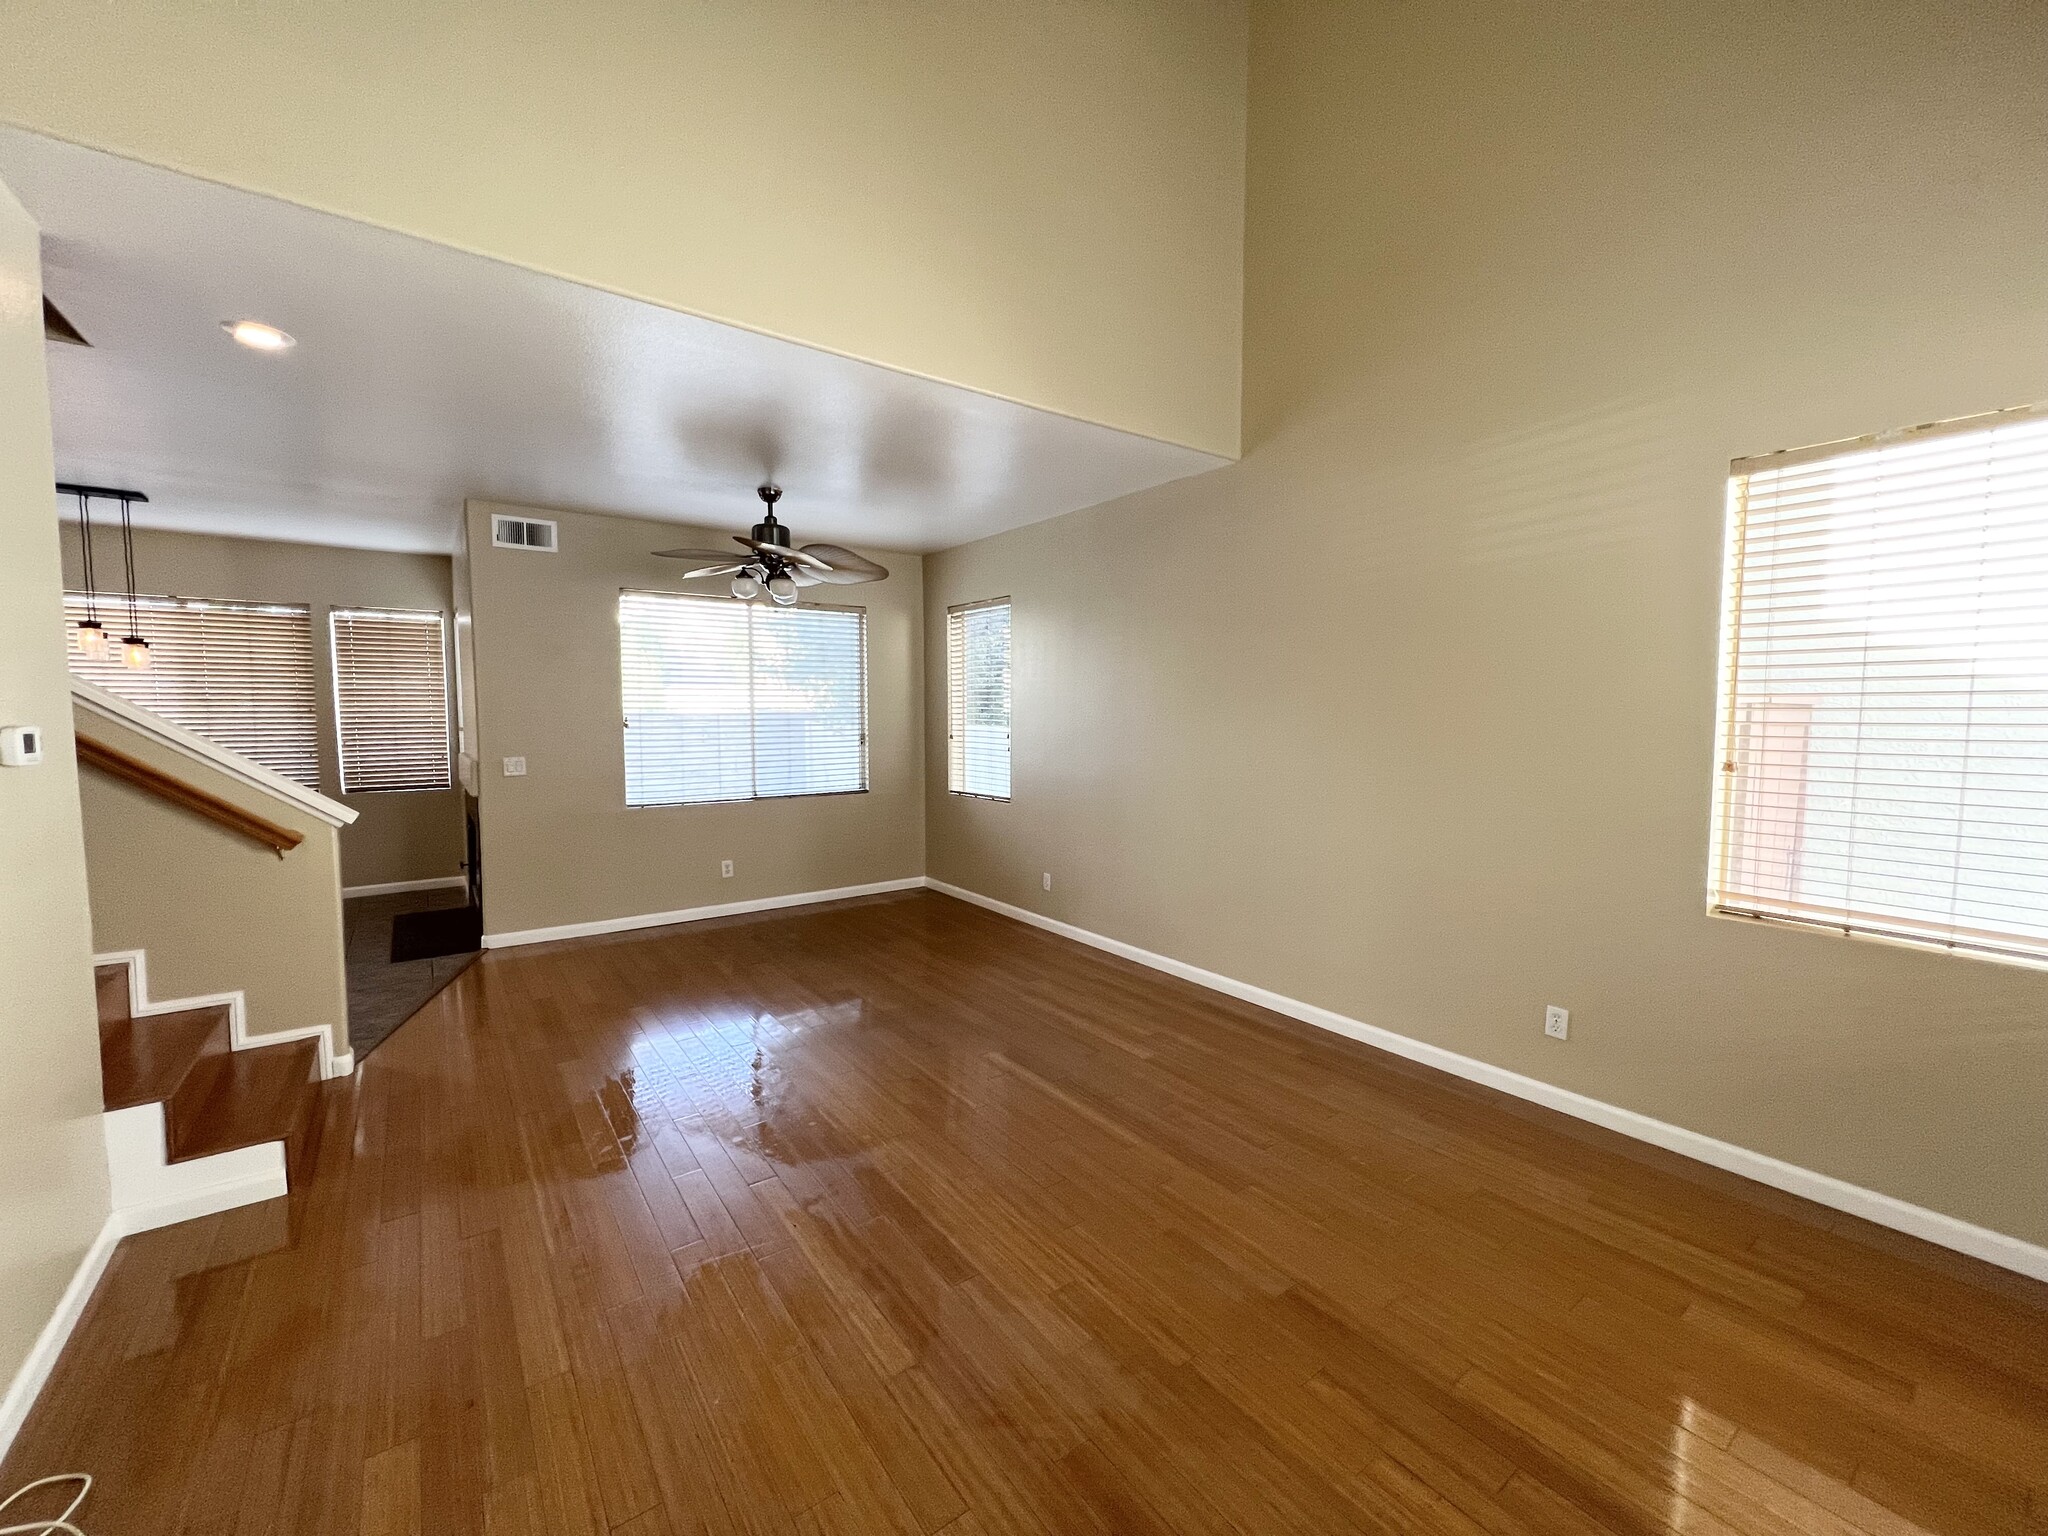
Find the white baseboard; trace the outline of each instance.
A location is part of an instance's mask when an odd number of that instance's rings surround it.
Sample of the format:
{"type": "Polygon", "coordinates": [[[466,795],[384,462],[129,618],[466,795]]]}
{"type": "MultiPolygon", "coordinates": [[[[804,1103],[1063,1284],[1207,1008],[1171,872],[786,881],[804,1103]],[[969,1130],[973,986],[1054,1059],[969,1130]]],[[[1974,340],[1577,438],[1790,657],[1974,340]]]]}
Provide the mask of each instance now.
{"type": "Polygon", "coordinates": [[[927,878],[917,876],[841,888],[799,893],[669,911],[486,935],[481,939],[484,949],[495,949],[694,922],[712,918],[766,911],[923,887],[927,878]]]}
{"type": "Polygon", "coordinates": [[[69,1283],[0,1401],[0,1462],[4,1459],[84,1311],[122,1236],[126,1235],[117,1216],[110,1214],[79,1262],[69,1283]]]}
{"type": "Polygon", "coordinates": [[[924,883],[931,889],[1286,1016],[1359,1041],[1826,1206],[2043,1281],[2048,1281],[2048,1248],[1990,1229],[1469,1057],[928,877],[924,883]]]}
{"type": "Polygon", "coordinates": [[[342,894],[344,899],[408,892],[464,887],[467,883],[467,875],[456,875],[343,887],[342,894]]]}
{"type": "Polygon", "coordinates": [[[309,1038],[316,1039],[322,1080],[349,1075],[353,1069],[353,1052],[336,1050],[337,1033],[332,1026],[306,1025],[252,1036],[248,1030],[245,993],[240,990],[160,1001],[150,999],[146,950],[130,950],[95,954],[93,966],[122,965],[127,968],[130,1016],[143,1017],[215,1006],[228,1008],[231,1049],[240,1050],[309,1038]]]}

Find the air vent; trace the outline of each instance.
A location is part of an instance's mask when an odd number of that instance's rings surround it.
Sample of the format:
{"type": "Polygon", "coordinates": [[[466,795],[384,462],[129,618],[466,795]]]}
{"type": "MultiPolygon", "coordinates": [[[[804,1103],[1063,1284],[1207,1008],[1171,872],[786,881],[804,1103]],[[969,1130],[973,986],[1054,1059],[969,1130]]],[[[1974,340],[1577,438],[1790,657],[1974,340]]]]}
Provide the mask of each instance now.
{"type": "Polygon", "coordinates": [[[495,514],[492,520],[492,543],[494,547],[552,553],[557,551],[557,525],[553,520],[527,519],[495,514]]]}

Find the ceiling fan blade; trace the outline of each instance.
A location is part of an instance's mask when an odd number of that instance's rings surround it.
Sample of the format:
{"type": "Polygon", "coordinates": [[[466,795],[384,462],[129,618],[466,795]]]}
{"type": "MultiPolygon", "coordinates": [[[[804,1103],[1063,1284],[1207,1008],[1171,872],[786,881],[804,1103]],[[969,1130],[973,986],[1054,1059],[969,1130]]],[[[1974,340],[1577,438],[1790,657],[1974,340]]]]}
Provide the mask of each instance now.
{"type": "Polygon", "coordinates": [[[742,558],[728,551],[719,551],[685,548],[678,548],[653,551],[654,555],[665,558],[693,560],[703,564],[729,564],[742,558]]]}
{"type": "Polygon", "coordinates": [[[844,547],[831,544],[811,544],[804,547],[803,553],[829,567],[832,573],[823,579],[840,584],[847,584],[884,579],[888,574],[887,568],[844,547]]]}
{"type": "MultiPolygon", "coordinates": [[[[728,561],[720,557],[722,563],[715,565],[699,563],[693,568],[680,573],[680,579],[688,579],[731,575],[750,569],[746,564],[728,561]]],[[[658,555],[678,556],[694,555],[698,552],[676,551],[654,552],[658,555]]]]}
{"type": "Polygon", "coordinates": [[[747,537],[735,536],[736,541],[746,547],[762,553],[777,555],[794,564],[808,566],[815,569],[826,569],[827,562],[790,547],[755,540],[747,537]]]}
{"type": "Polygon", "coordinates": [[[801,588],[824,583],[828,578],[826,574],[808,567],[798,566],[791,569],[788,573],[796,586],[801,588]]]}

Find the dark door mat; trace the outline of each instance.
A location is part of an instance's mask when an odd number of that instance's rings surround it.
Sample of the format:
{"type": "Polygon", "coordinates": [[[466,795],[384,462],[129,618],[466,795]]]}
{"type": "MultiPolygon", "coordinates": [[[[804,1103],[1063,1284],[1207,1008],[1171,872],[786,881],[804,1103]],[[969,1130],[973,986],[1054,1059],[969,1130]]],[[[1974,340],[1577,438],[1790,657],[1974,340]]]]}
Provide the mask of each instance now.
{"type": "Polygon", "coordinates": [[[390,961],[397,963],[475,951],[481,948],[481,911],[475,906],[458,907],[401,913],[392,918],[390,961]]]}

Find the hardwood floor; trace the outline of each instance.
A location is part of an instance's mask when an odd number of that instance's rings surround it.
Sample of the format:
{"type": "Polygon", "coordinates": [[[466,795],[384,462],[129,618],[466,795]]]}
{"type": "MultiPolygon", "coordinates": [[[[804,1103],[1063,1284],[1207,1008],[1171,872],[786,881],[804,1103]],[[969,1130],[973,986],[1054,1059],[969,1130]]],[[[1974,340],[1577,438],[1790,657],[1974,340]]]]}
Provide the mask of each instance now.
{"type": "Polygon", "coordinates": [[[84,1528],[100,1533],[938,1533],[1783,1533],[2048,1533],[2048,1305],[2043,1289],[924,892],[819,909],[487,955],[343,1083],[332,1083],[312,1180],[289,1198],[126,1241],[0,1480],[82,1468],[100,1479],[84,1528]]]}

